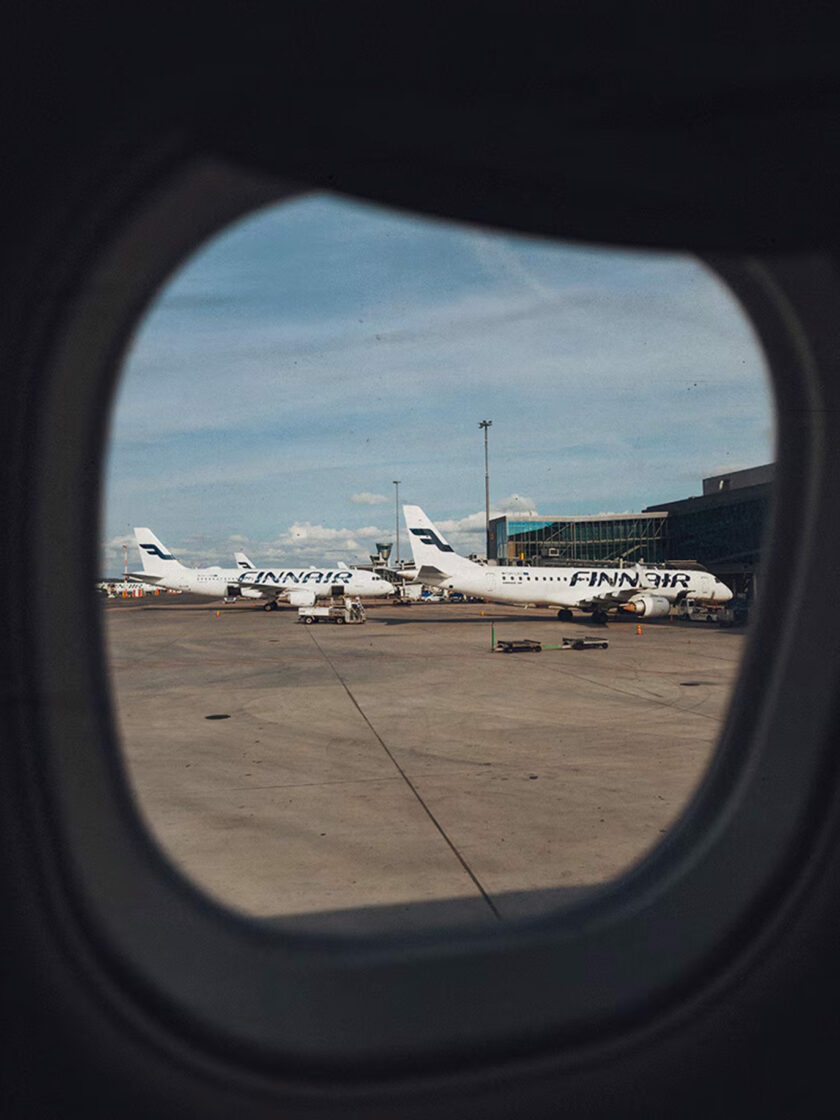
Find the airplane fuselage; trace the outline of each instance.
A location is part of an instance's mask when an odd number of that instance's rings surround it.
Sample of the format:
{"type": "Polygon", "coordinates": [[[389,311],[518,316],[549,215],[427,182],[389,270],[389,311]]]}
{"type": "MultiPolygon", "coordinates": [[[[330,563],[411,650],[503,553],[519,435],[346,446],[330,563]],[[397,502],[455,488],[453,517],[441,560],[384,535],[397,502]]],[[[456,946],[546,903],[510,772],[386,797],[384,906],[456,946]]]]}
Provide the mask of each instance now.
{"type": "Polygon", "coordinates": [[[352,596],[381,597],[394,594],[394,585],[373,572],[351,568],[341,563],[334,567],[258,569],[250,566],[244,554],[237,554],[238,568],[224,569],[217,566],[196,569],[183,566],[147,528],[134,530],[144,569],[143,575],[131,578],[152,581],[157,587],[221,598],[238,597],[267,600],[271,603],[287,602],[293,605],[308,605],[316,599],[330,596],[334,587],[340,587],[343,594],[352,596]]]}
{"type": "Polygon", "coordinates": [[[380,597],[393,594],[394,588],[390,582],[371,572],[347,568],[281,569],[255,569],[239,572],[238,579],[243,594],[249,591],[262,595],[275,591],[281,593],[304,589],[311,591],[319,598],[330,596],[333,587],[340,586],[344,594],[371,597],[380,597]]]}
{"type": "Polygon", "coordinates": [[[712,600],[720,597],[715,577],[705,571],[653,568],[638,566],[615,568],[563,568],[503,566],[488,567],[476,566],[441,579],[437,586],[497,601],[566,607],[574,607],[614,595],[649,594],[674,602],[689,595],[712,600]]]}
{"type": "Polygon", "coordinates": [[[215,597],[225,597],[233,594],[248,598],[263,598],[303,588],[313,592],[316,598],[329,597],[334,586],[340,586],[344,594],[371,597],[380,597],[393,594],[393,585],[372,573],[350,569],[192,569],[180,566],[160,578],[156,586],[215,597]]]}

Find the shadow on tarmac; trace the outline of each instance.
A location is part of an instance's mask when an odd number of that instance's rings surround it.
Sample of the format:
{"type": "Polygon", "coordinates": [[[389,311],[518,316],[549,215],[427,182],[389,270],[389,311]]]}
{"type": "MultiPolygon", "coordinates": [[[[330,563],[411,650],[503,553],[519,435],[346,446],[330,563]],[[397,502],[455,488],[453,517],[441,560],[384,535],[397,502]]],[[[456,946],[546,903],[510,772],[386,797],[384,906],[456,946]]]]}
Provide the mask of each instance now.
{"type": "Polygon", "coordinates": [[[477,896],[411,902],[267,917],[255,920],[273,929],[303,935],[354,937],[358,936],[445,935],[455,927],[461,929],[470,926],[485,932],[517,922],[545,920],[558,910],[604,889],[604,884],[504,892],[491,897],[492,907],[488,901],[477,896]]]}
{"type": "MultiPolygon", "coordinates": [[[[425,621],[437,624],[456,624],[460,625],[473,624],[485,626],[492,624],[509,623],[516,624],[520,623],[527,624],[546,622],[555,624],[561,621],[553,614],[540,614],[528,612],[520,614],[497,614],[482,616],[463,616],[446,618],[436,617],[423,620],[422,618],[378,619],[373,620],[388,626],[401,625],[415,621],[425,621]]],[[[580,624],[591,627],[596,625],[598,630],[605,630],[609,624],[602,624],[598,626],[594,623],[589,615],[577,615],[565,625],[580,624]]]]}

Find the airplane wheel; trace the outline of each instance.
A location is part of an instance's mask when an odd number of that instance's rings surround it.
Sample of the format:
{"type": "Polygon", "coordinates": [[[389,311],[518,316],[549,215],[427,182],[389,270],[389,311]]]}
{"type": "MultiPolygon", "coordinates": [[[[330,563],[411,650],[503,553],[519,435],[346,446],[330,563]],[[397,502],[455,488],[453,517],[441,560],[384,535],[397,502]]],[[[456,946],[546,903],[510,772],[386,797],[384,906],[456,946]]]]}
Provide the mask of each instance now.
{"type": "Polygon", "coordinates": [[[602,611],[595,611],[592,616],[592,620],[593,624],[600,625],[606,625],[607,621],[607,614],[602,611]]]}
{"type": "Polygon", "coordinates": [[[273,604],[269,602],[270,603],[265,603],[263,607],[264,611],[269,611],[273,609],[273,604]]]}
{"type": "Polygon", "coordinates": [[[557,618],[562,621],[567,622],[572,621],[574,616],[572,611],[568,609],[562,609],[557,611],[557,618]]]}

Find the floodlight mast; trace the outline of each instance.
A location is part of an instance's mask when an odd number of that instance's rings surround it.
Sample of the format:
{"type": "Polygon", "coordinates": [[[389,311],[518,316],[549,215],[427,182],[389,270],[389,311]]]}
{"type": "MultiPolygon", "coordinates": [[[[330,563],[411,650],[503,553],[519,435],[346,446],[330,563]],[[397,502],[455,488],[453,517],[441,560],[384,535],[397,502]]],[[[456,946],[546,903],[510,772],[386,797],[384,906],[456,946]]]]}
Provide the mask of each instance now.
{"type": "Polygon", "coordinates": [[[492,424],[492,420],[483,420],[479,423],[479,427],[484,430],[485,474],[485,549],[486,557],[489,563],[490,557],[490,544],[489,523],[490,519],[489,478],[488,437],[488,429],[492,424]]]}
{"type": "Polygon", "coordinates": [[[396,566],[399,567],[400,563],[400,529],[399,506],[399,490],[400,480],[392,480],[395,487],[395,519],[396,541],[396,566]]]}

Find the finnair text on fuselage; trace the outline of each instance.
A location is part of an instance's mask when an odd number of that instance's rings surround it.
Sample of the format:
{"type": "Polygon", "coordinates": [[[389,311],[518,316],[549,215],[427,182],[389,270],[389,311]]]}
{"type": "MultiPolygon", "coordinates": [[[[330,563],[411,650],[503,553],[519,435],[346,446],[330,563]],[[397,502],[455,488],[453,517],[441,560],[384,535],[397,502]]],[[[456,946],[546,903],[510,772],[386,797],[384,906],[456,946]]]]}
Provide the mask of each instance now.
{"type": "Polygon", "coordinates": [[[349,584],[353,578],[353,574],[351,570],[285,570],[257,570],[242,571],[239,577],[239,582],[252,585],[271,586],[298,585],[311,583],[316,584],[349,584]]]}
{"type": "Polygon", "coordinates": [[[644,587],[662,589],[689,589],[691,584],[690,574],[685,571],[612,569],[599,570],[585,569],[572,572],[569,580],[570,586],[588,586],[592,588],[598,588],[606,586],[614,588],[637,588],[644,587]]]}

